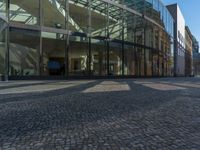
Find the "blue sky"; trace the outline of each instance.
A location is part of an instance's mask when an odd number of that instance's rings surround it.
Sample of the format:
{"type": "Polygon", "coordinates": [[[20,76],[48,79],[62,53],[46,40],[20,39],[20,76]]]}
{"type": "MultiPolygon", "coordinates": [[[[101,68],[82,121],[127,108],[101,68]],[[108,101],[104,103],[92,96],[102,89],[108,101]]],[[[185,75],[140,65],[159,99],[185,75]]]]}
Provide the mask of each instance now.
{"type": "Polygon", "coordinates": [[[200,43],[200,0],[161,0],[165,3],[164,4],[168,5],[169,4],[178,3],[179,6],[184,16],[186,23],[189,27],[192,33],[197,39],[200,43]]]}

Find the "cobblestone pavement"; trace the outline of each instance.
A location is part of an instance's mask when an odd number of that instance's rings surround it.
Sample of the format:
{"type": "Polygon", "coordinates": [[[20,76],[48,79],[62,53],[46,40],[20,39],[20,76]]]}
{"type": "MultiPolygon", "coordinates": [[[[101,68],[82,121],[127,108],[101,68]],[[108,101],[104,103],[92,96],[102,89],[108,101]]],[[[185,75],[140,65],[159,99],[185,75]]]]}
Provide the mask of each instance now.
{"type": "Polygon", "coordinates": [[[48,149],[46,150],[64,149],[79,150],[77,149],[90,150],[98,149],[101,150],[113,149],[111,150],[146,149],[178,149],[182,150],[187,149],[200,149],[200,78],[165,78],[161,79],[124,79],[116,80],[62,81],[20,81],[0,82],[0,150],[9,149],[48,149]]]}

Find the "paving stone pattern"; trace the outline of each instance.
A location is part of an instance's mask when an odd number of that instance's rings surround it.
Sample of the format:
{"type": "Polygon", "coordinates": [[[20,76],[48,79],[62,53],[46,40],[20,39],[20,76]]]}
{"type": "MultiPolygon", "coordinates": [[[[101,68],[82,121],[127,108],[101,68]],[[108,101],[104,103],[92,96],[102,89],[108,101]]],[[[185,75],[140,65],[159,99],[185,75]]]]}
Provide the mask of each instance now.
{"type": "Polygon", "coordinates": [[[171,150],[178,149],[182,150],[187,149],[200,149],[200,78],[164,78],[162,79],[131,79],[109,80],[73,81],[41,81],[33,82],[23,81],[20,85],[20,81],[0,82],[0,150],[19,150],[29,149],[60,150],[80,150],[121,150],[160,149],[164,150],[171,149],[171,150]],[[36,90],[38,85],[40,89],[42,84],[41,91],[36,90]],[[27,86],[28,92],[24,92],[27,86]],[[52,83],[55,87],[52,89],[52,83]],[[20,88],[24,89],[19,92],[20,88]],[[51,88],[48,90],[49,85],[51,88]]]}

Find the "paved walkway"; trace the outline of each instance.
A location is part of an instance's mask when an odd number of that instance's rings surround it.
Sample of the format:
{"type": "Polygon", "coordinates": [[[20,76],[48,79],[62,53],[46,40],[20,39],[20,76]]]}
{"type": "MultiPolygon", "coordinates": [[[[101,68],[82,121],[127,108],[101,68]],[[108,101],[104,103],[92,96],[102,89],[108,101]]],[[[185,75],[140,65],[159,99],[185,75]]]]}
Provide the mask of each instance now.
{"type": "Polygon", "coordinates": [[[100,149],[98,150],[111,149],[115,150],[122,149],[174,149],[200,149],[200,78],[164,78],[162,79],[141,79],[107,80],[54,81],[20,81],[0,82],[0,149],[17,149],[21,150],[26,149],[45,149],[49,150],[62,149],[71,149],[75,150],[82,149],[89,150],[100,149]]]}

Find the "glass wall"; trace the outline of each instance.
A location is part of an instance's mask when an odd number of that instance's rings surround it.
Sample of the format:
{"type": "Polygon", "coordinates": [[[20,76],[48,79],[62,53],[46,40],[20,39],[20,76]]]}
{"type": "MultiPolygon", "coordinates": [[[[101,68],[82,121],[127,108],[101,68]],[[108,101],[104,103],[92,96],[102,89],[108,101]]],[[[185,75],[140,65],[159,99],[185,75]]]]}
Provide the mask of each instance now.
{"type": "Polygon", "coordinates": [[[38,31],[28,30],[18,29],[14,28],[10,28],[9,34],[10,39],[9,48],[9,73],[11,76],[32,76],[39,75],[39,60],[40,53],[39,55],[40,41],[40,34],[38,31]]]}
{"type": "MultiPolygon", "coordinates": [[[[123,0],[117,0],[110,3],[98,0],[39,0],[10,0],[10,18],[11,28],[9,32],[10,36],[10,54],[9,58],[10,64],[10,75],[15,76],[67,76],[71,77],[76,76],[119,76],[123,75],[140,76],[162,76],[172,74],[173,56],[173,20],[171,16],[160,0],[139,0],[135,1],[123,0]],[[161,26],[158,26],[148,18],[144,19],[143,14],[157,22],[161,26]],[[135,15],[130,9],[137,10],[135,15]],[[129,9],[124,6],[125,4],[129,9]]],[[[0,15],[5,11],[5,0],[0,0],[0,15]]],[[[4,40],[2,31],[1,40],[1,44],[4,40]]],[[[3,62],[3,58],[0,60],[3,62]]]]}

